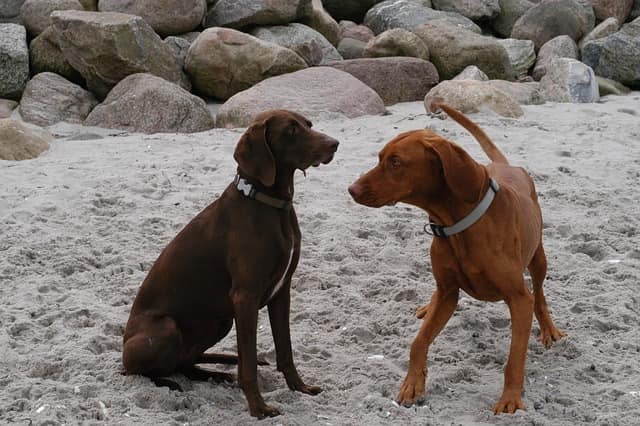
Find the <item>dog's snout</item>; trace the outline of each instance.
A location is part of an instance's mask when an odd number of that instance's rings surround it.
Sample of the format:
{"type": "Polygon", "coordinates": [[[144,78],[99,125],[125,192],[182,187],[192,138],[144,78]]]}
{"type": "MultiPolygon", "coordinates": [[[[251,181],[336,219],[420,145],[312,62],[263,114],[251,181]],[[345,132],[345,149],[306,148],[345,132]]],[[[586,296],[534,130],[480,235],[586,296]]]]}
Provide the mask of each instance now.
{"type": "Polygon", "coordinates": [[[348,189],[348,191],[354,200],[358,200],[362,193],[362,188],[360,184],[355,183],[351,185],[350,185],[348,189]]]}
{"type": "Polygon", "coordinates": [[[329,147],[333,152],[336,152],[338,148],[340,142],[332,138],[328,138],[327,141],[327,143],[329,147]]]}

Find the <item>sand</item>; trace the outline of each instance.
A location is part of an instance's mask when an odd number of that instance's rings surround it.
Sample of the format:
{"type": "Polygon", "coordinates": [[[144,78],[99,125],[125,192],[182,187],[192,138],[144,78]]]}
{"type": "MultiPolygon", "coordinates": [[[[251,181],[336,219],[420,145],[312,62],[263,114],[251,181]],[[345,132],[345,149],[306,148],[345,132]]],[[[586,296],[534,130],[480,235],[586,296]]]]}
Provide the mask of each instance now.
{"type": "MultiPolygon", "coordinates": [[[[539,327],[534,323],[528,354],[524,399],[528,411],[494,417],[491,410],[502,390],[503,372],[510,340],[510,321],[505,303],[478,302],[463,294],[456,312],[430,350],[426,401],[422,407],[400,408],[393,401],[407,367],[410,344],[421,323],[414,316],[415,308],[427,302],[435,286],[427,253],[431,237],[423,233],[426,213],[405,205],[373,209],[354,204],[345,188],[373,164],[382,145],[399,132],[428,126],[464,146],[479,162],[487,162],[476,143],[457,123],[427,117],[420,102],[389,107],[389,116],[317,122],[315,127],[342,141],[337,157],[331,164],[297,175],[295,203],[303,235],[302,259],[293,280],[291,323],[295,360],[304,380],[325,388],[316,398],[289,391],[275,367],[275,354],[266,313],[261,311],[258,350],[272,365],[259,368],[259,381],[265,400],[285,413],[260,425],[480,425],[637,425],[640,421],[640,91],[625,97],[605,97],[599,104],[526,106],[523,118],[507,119],[485,112],[471,116],[489,133],[513,164],[525,166],[535,178],[545,219],[544,238],[549,264],[546,292],[554,321],[569,336],[547,351],[536,339],[539,327]]],[[[216,198],[231,181],[236,170],[231,153],[242,131],[218,130],[192,135],[141,135],[58,124],[51,129],[59,137],[40,159],[0,164],[0,423],[51,425],[63,424],[208,425],[253,424],[238,384],[193,383],[181,376],[173,377],[186,389],[182,393],[158,387],[142,376],[121,376],[121,336],[136,291],[159,252],[195,214],[216,198]]],[[[235,352],[234,331],[214,349],[235,352]]]]}

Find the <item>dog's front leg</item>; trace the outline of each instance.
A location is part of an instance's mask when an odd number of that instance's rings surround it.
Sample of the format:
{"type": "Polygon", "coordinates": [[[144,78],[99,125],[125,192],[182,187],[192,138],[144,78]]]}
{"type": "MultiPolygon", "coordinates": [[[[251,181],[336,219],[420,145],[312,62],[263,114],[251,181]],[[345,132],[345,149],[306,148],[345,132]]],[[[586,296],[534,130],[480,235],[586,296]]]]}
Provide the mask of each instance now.
{"type": "Polygon", "coordinates": [[[273,417],[281,414],[278,409],[266,405],[259,391],[257,379],[257,326],[259,303],[254,295],[249,292],[232,290],[231,297],[233,304],[236,327],[238,351],[238,382],[246,397],[251,415],[258,418],[273,417]]]}
{"type": "Polygon", "coordinates": [[[321,392],[321,388],[317,386],[310,386],[305,384],[300,377],[298,373],[293,360],[290,330],[289,316],[290,312],[290,278],[280,291],[268,304],[268,309],[272,332],[276,349],[277,365],[278,371],[282,372],[289,388],[295,391],[299,391],[308,394],[315,395],[321,392]]]}

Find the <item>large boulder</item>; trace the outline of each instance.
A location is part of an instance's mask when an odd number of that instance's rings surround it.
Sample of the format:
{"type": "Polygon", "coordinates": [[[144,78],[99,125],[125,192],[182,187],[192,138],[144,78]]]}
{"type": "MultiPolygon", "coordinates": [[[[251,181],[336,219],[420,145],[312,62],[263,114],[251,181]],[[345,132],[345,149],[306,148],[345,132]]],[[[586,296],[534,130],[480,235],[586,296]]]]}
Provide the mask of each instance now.
{"type": "Polygon", "coordinates": [[[59,11],[52,14],[52,20],[63,55],[73,67],[85,78],[88,88],[102,99],[115,85],[128,75],[144,72],[153,74],[189,89],[190,83],[169,47],[163,44],[161,39],[143,19],[136,16],[110,12],[59,11]]]}
{"type": "Polygon", "coordinates": [[[467,80],[484,81],[488,81],[489,78],[484,72],[474,65],[469,65],[461,72],[452,79],[455,80],[467,80]]]}
{"type": "Polygon", "coordinates": [[[372,30],[368,27],[364,25],[360,25],[348,20],[344,20],[339,22],[340,34],[340,39],[349,38],[359,40],[365,43],[372,39],[375,35],[372,30]]]}
{"type": "Polygon", "coordinates": [[[485,108],[487,108],[502,116],[509,117],[518,117],[522,115],[523,111],[517,102],[507,94],[498,89],[486,81],[464,80],[448,80],[442,82],[429,91],[426,96],[424,101],[427,112],[429,112],[432,101],[439,99],[443,101],[447,104],[464,113],[476,113],[485,108]]]}
{"type": "Polygon", "coordinates": [[[344,59],[355,59],[364,57],[364,50],[366,46],[366,43],[362,41],[357,39],[347,38],[343,38],[340,42],[337,47],[338,51],[344,59]]]}
{"type": "Polygon", "coordinates": [[[311,2],[302,13],[302,15],[299,20],[302,23],[312,28],[323,35],[332,45],[337,46],[340,40],[340,28],[337,22],[324,8],[321,0],[311,0],[311,2]]]}
{"type": "Polygon", "coordinates": [[[29,77],[29,55],[27,43],[27,35],[24,27],[16,24],[0,24],[0,98],[18,99],[23,91],[29,77]]]}
{"type": "Polygon", "coordinates": [[[622,83],[627,86],[636,89],[640,88],[640,17],[630,23],[623,26],[621,30],[606,37],[591,41],[585,44],[582,49],[582,60],[594,70],[596,74],[622,83]]]}
{"type": "Polygon", "coordinates": [[[15,101],[6,99],[0,99],[0,119],[10,117],[18,105],[19,104],[15,101]]]}
{"type": "Polygon", "coordinates": [[[329,66],[349,73],[376,91],[387,106],[396,103],[422,100],[427,92],[439,82],[438,72],[433,64],[423,59],[404,57],[387,57],[381,58],[355,59],[331,63],[329,66]]]}
{"type": "Polygon", "coordinates": [[[577,45],[569,36],[563,35],[554,38],[545,43],[539,50],[537,60],[532,75],[535,80],[539,81],[546,73],[550,63],[557,58],[563,58],[578,59],[579,55],[579,51],[577,45]]]}
{"type": "Polygon", "coordinates": [[[26,0],[21,9],[21,18],[22,22],[31,36],[34,37],[43,32],[52,23],[50,17],[52,12],[60,10],[85,10],[78,0],[26,0]]]}
{"type": "Polygon", "coordinates": [[[377,3],[379,3],[384,0],[321,0],[326,10],[337,20],[349,20],[359,22],[361,22],[367,11],[377,3]]]}
{"type": "Polygon", "coordinates": [[[504,47],[509,57],[513,69],[516,76],[522,76],[527,75],[529,70],[536,63],[535,47],[533,42],[529,40],[509,39],[499,39],[498,43],[504,47]]]}
{"type": "Polygon", "coordinates": [[[59,122],[82,123],[90,112],[98,103],[93,95],[79,86],[54,73],[45,72],[36,75],[28,83],[21,99],[19,110],[23,120],[40,126],[48,126],[59,122]]]}
{"type": "Polygon", "coordinates": [[[49,144],[53,139],[50,133],[43,129],[38,128],[34,126],[28,126],[24,123],[14,119],[9,118],[0,120],[0,160],[18,161],[36,158],[49,148],[49,144]]]}
{"type": "Polygon", "coordinates": [[[620,83],[613,80],[602,77],[596,76],[596,78],[598,85],[600,96],[613,95],[625,95],[631,92],[629,88],[620,83]]]}
{"type": "Polygon", "coordinates": [[[103,12],[116,12],[140,16],[159,34],[163,36],[181,34],[191,31],[198,27],[201,23],[207,9],[205,0],[100,0],[99,5],[99,10],[103,12]]]}
{"type": "Polygon", "coordinates": [[[506,38],[510,37],[514,25],[517,20],[536,4],[528,0],[499,0],[500,11],[493,21],[491,23],[493,30],[501,36],[506,38]]]}
{"type": "Polygon", "coordinates": [[[58,38],[54,28],[51,26],[31,41],[29,48],[29,56],[31,73],[36,74],[44,72],[52,72],[58,74],[71,81],[80,84],[84,84],[84,79],[76,69],[74,69],[64,56],[60,48],[58,38]]]}
{"type": "Polygon", "coordinates": [[[255,115],[268,109],[285,109],[297,111],[309,119],[326,118],[353,118],[364,115],[381,114],[385,112],[384,103],[375,91],[348,73],[329,67],[314,67],[292,73],[267,79],[245,91],[238,93],[219,108],[216,118],[216,127],[247,127],[255,115]]]}
{"type": "Polygon", "coordinates": [[[228,28],[209,28],[200,34],[190,48],[185,61],[185,69],[191,78],[196,91],[204,95],[225,100],[237,93],[246,89],[267,78],[296,71],[306,67],[305,61],[291,50],[272,43],[266,42],[247,34],[228,28]]]}
{"type": "Polygon", "coordinates": [[[432,0],[433,6],[435,9],[445,11],[458,13],[470,19],[475,20],[491,19],[497,16],[501,10],[500,5],[498,0],[476,0],[472,1],[464,0],[432,0]]]}
{"type": "Polygon", "coordinates": [[[616,32],[620,29],[620,24],[618,20],[613,17],[609,17],[596,26],[594,29],[581,39],[578,45],[580,49],[587,43],[591,41],[605,37],[616,32]]]}
{"type": "Polygon", "coordinates": [[[423,5],[419,0],[386,0],[378,4],[369,10],[365,16],[364,23],[373,30],[375,34],[379,34],[389,29],[396,28],[401,28],[412,31],[418,27],[424,24],[436,21],[443,21],[457,27],[478,33],[481,32],[480,28],[472,21],[457,13],[439,11],[423,5]]]}
{"type": "Polygon", "coordinates": [[[218,0],[210,7],[205,19],[204,27],[228,27],[236,29],[240,29],[252,26],[278,25],[290,23],[302,17],[305,13],[311,0],[218,0]]]}
{"type": "Polygon", "coordinates": [[[252,35],[264,41],[273,43],[292,50],[305,60],[308,66],[323,65],[331,61],[342,60],[342,56],[338,52],[336,48],[321,34],[313,29],[305,25],[297,23],[292,23],[284,26],[256,27],[251,33],[252,35]]]}
{"type": "Polygon", "coordinates": [[[418,36],[411,32],[400,28],[395,28],[386,31],[371,39],[366,45],[363,53],[364,57],[386,57],[401,56],[412,57],[429,60],[429,51],[427,46],[418,36]]]}
{"type": "Polygon", "coordinates": [[[536,105],[544,103],[540,91],[540,82],[513,82],[501,80],[489,80],[488,84],[508,95],[520,105],[536,105]]]}
{"type": "Polygon", "coordinates": [[[214,122],[204,101],[188,92],[177,85],[150,74],[135,74],[127,77],[114,87],[102,104],[98,105],[86,119],[85,125],[120,129],[134,132],[151,133],[191,133],[204,131],[214,127],[214,122]]]}
{"type": "Polygon", "coordinates": [[[176,60],[181,67],[184,67],[186,56],[190,47],[192,43],[187,38],[175,36],[170,36],[163,39],[163,44],[167,45],[172,51],[176,60]]]}
{"type": "Polygon", "coordinates": [[[19,20],[20,11],[21,7],[25,0],[2,0],[0,3],[0,23],[4,22],[11,23],[17,23],[19,20]]]}
{"type": "Polygon", "coordinates": [[[442,22],[435,22],[418,27],[414,32],[429,46],[430,58],[438,70],[441,79],[446,80],[454,77],[470,65],[475,65],[493,79],[512,80],[515,75],[509,56],[503,46],[494,38],[480,35],[468,30],[442,22]]]}
{"type": "Polygon", "coordinates": [[[640,17],[640,0],[634,0],[634,4],[633,4],[631,12],[629,18],[632,19],[632,20],[637,18],[640,17]]]}
{"type": "Polygon", "coordinates": [[[535,44],[536,49],[538,49],[549,40],[560,35],[567,35],[575,41],[579,40],[593,28],[591,24],[591,15],[588,15],[583,6],[577,2],[572,0],[543,0],[520,17],[513,27],[511,37],[517,39],[532,40],[535,44]]]}
{"type": "Polygon", "coordinates": [[[597,102],[599,98],[598,82],[592,69],[588,66],[577,60],[568,58],[556,58],[551,62],[545,75],[540,81],[540,90],[542,98],[546,101],[552,102],[575,103],[586,103],[597,102]]]}
{"type": "Polygon", "coordinates": [[[626,21],[633,7],[634,0],[591,0],[596,18],[601,21],[611,17],[616,18],[621,23],[626,21]]]}

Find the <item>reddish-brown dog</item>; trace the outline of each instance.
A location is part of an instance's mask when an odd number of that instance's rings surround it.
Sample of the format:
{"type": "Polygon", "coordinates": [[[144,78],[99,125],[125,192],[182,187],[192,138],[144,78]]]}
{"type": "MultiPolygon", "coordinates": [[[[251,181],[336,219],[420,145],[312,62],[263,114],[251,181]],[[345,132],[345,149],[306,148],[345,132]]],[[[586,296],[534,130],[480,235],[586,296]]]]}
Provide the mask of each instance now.
{"type": "Polygon", "coordinates": [[[251,415],[261,417],[279,415],[278,409],[266,405],[258,389],[256,341],[258,310],[267,305],[276,349],[277,369],[283,373],[290,389],[314,395],[321,391],[320,387],[306,385],[299,376],[293,361],[289,326],[290,284],[299,259],[301,234],[291,201],[293,196],[293,175],[296,170],[329,163],[337,150],[338,142],[324,134],[311,130],[311,123],[299,114],[281,110],[275,110],[260,114],[239,141],[234,156],[238,164],[238,175],[219,198],[200,213],[169,243],[154,264],[136,296],[124,334],[123,362],[127,374],[139,374],[152,377],[157,384],[168,384],[161,377],[175,373],[181,373],[193,379],[229,379],[228,375],[204,371],[194,366],[199,363],[238,363],[238,381],[247,399],[251,415]],[[237,335],[238,356],[203,353],[228,334],[235,319],[237,335]]]}
{"type": "Polygon", "coordinates": [[[389,142],[379,154],[379,164],[349,187],[349,191],[356,202],[373,208],[401,202],[412,204],[427,211],[435,233],[430,252],[436,289],[428,305],[418,310],[418,318],[424,317],[423,324],[411,347],[409,370],[397,396],[398,403],[410,405],[424,399],[427,354],[429,347],[455,310],[460,288],[476,299],[487,301],[505,300],[509,308],[512,322],[512,339],[504,376],[504,390],[494,409],[494,414],[511,413],[524,408],[521,397],[527,348],[534,311],[540,326],[540,340],[547,347],[565,335],[554,326],[546,304],[543,288],[547,265],[542,242],[542,218],[533,181],[524,169],[512,166],[484,132],[461,113],[441,103],[435,104],[472,134],[492,161],[488,166],[479,165],[459,146],[428,130],[405,132],[389,142]],[[526,286],[523,275],[525,269],[529,270],[533,285],[533,296],[526,286]]]}

